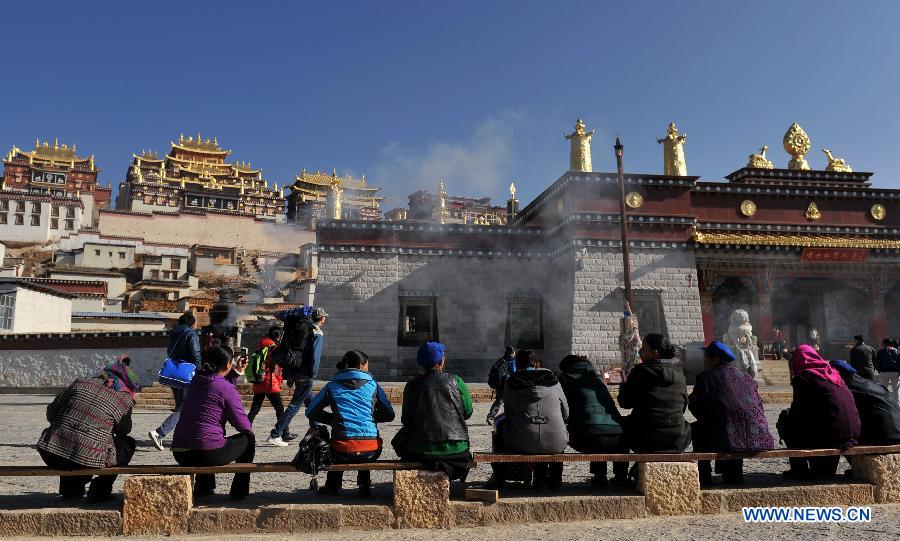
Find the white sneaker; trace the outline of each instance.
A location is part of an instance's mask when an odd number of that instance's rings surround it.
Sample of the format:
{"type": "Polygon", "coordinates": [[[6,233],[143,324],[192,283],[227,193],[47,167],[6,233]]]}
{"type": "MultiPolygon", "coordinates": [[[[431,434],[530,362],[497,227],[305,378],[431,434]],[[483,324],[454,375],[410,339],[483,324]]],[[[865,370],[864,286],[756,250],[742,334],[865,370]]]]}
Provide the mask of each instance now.
{"type": "Polygon", "coordinates": [[[285,442],[281,437],[276,437],[274,438],[270,436],[266,441],[267,441],[267,443],[274,446],[285,447],[289,446],[289,443],[285,442]]]}
{"type": "Polygon", "coordinates": [[[148,436],[150,437],[152,442],[156,448],[160,451],[164,451],[165,449],[162,440],[162,438],[155,429],[148,432],[148,436]]]}

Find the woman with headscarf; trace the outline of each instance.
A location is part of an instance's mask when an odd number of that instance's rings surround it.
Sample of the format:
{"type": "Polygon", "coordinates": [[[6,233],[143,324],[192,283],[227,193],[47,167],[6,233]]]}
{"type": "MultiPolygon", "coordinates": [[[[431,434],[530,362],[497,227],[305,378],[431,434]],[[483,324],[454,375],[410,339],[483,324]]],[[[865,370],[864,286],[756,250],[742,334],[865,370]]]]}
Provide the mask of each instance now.
{"type": "MultiPolygon", "coordinates": [[[[688,408],[698,420],[690,426],[694,452],[760,451],[773,449],[774,442],[769,430],[757,384],[753,377],[733,366],[736,356],[726,345],[718,341],[712,341],[704,350],[704,371],[698,375],[692,392],[688,398],[688,408]]],[[[743,483],[742,460],[716,460],[716,473],[722,473],[725,483],[743,483]]],[[[709,485],[712,481],[712,469],[709,461],[700,461],[698,465],[701,485],[709,485]]]]}
{"type": "Polygon", "coordinates": [[[630,415],[623,419],[623,434],[625,446],[638,453],[675,453],[684,451],[690,443],[690,426],[684,418],[684,412],[688,406],[686,380],[680,364],[675,358],[675,349],[664,335],[656,334],[647,334],[644,339],[640,352],[642,362],[633,368],[625,382],[620,385],[617,401],[620,407],[632,410],[630,415]]]}
{"type": "MultiPolygon", "coordinates": [[[[790,366],[794,396],[790,408],[781,413],[777,427],[780,437],[788,448],[799,449],[835,448],[845,449],[857,445],[861,428],[859,415],[852,394],[839,373],[810,346],[803,344],[794,350],[790,366]]],[[[840,456],[790,459],[790,469],[783,475],[790,479],[829,478],[834,476],[840,456]]]]}
{"type": "MultiPolygon", "coordinates": [[[[47,418],[51,426],[44,430],[37,444],[38,451],[45,463],[52,468],[63,470],[73,470],[128,465],[135,451],[135,440],[129,436],[132,426],[131,414],[134,403],[133,395],[140,389],[135,374],[127,365],[120,361],[106,367],[99,376],[91,378],[79,378],[57,396],[47,408],[47,418]]],[[[63,499],[74,499],[82,497],[89,482],[88,499],[92,501],[103,501],[111,498],[112,486],[117,476],[99,476],[91,480],[91,476],[60,476],[59,491],[63,499]]]]}

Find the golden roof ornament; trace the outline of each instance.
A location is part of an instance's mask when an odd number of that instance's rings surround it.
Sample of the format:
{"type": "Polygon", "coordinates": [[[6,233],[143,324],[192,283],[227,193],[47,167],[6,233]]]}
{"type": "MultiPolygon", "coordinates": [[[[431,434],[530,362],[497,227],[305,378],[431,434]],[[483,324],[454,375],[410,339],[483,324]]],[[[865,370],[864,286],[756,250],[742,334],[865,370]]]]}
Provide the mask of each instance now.
{"type": "Polygon", "coordinates": [[[774,169],[774,163],[766,158],[766,152],[768,147],[764,145],[760,150],[759,153],[750,154],[748,163],[746,167],[760,169],[774,169]]]}
{"type": "Polygon", "coordinates": [[[510,193],[510,198],[511,200],[515,200],[516,192],[516,187],[513,181],[510,185],[509,189],[510,193]]]}
{"type": "Polygon", "coordinates": [[[805,131],[795,121],[786,132],[783,141],[783,146],[786,152],[792,156],[787,169],[794,170],[810,170],[810,166],[805,158],[811,147],[811,143],[809,138],[805,131]]]}
{"type": "Polygon", "coordinates": [[[592,172],[591,148],[590,143],[595,130],[586,131],[584,121],[578,117],[573,133],[564,136],[566,140],[571,140],[570,155],[570,163],[569,170],[580,172],[592,172]]]}
{"type": "Polygon", "coordinates": [[[818,221],[822,216],[815,202],[811,202],[808,207],[806,211],[805,216],[808,220],[814,221],[818,221]]]}
{"type": "Polygon", "coordinates": [[[826,171],[839,172],[844,172],[848,173],[852,172],[852,169],[843,158],[834,158],[830,150],[825,148],[821,149],[828,159],[828,164],[826,167],[826,171]]]}
{"type": "Polygon", "coordinates": [[[886,209],[881,203],[876,203],[871,207],[870,212],[871,216],[876,220],[880,221],[884,219],[886,215],[886,209]]]}
{"type": "Polygon", "coordinates": [[[683,146],[686,141],[687,133],[679,135],[675,122],[668,124],[667,134],[665,137],[657,140],[658,144],[663,144],[664,154],[664,175],[671,176],[687,176],[687,172],[686,163],[683,146]]]}
{"type": "Polygon", "coordinates": [[[741,202],[740,208],[741,214],[747,217],[753,216],[757,212],[757,208],[756,203],[748,199],[741,202]]]}

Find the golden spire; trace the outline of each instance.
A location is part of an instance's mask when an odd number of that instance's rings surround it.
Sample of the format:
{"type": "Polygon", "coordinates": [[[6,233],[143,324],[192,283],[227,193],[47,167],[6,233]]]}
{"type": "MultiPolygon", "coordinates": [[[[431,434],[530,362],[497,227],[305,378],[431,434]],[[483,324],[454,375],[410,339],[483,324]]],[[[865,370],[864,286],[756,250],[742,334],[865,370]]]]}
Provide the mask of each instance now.
{"type": "Polygon", "coordinates": [[[513,181],[510,185],[509,189],[510,193],[510,198],[511,200],[515,200],[516,192],[516,187],[513,181]]]}
{"type": "Polygon", "coordinates": [[[595,130],[588,132],[585,129],[585,123],[581,118],[577,118],[574,132],[564,136],[566,140],[571,140],[569,171],[591,172],[592,168],[590,143],[595,130]]]}
{"type": "Polygon", "coordinates": [[[59,147],[58,138],[55,138],[53,147],[54,149],[58,149],[59,147]]]}
{"type": "Polygon", "coordinates": [[[687,135],[686,133],[679,135],[676,125],[673,122],[668,125],[667,134],[664,138],[657,139],[657,142],[664,145],[664,175],[671,176],[687,176],[686,162],[683,148],[687,135]]]}
{"type": "Polygon", "coordinates": [[[787,131],[783,139],[783,146],[786,152],[792,156],[787,169],[794,170],[810,170],[810,166],[804,156],[809,152],[811,145],[810,139],[804,130],[794,121],[787,131]]]}

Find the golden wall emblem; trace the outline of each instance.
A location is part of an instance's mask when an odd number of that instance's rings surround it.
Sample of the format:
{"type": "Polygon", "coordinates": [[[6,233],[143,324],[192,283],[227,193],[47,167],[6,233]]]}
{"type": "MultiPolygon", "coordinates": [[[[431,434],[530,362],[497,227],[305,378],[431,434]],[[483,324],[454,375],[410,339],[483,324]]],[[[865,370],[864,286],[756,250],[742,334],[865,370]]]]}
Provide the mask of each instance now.
{"type": "Polygon", "coordinates": [[[806,211],[805,216],[808,220],[815,221],[821,219],[821,213],[818,208],[815,202],[811,202],[808,207],[806,211]]]}
{"type": "Polygon", "coordinates": [[[876,203],[871,207],[870,212],[871,215],[874,219],[879,221],[884,219],[886,215],[886,210],[884,206],[880,203],[876,203]]]}
{"type": "Polygon", "coordinates": [[[755,203],[751,200],[744,200],[740,206],[740,210],[743,215],[747,217],[753,216],[757,212],[757,207],[755,203]]]}
{"type": "Polygon", "coordinates": [[[633,191],[626,194],[625,199],[626,204],[631,208],[636,209],[642,206],[643,202],[643,198],[641,194],[633,191]]]}

